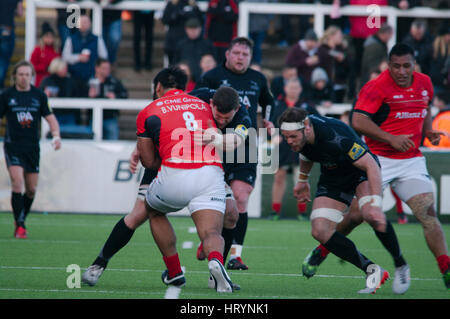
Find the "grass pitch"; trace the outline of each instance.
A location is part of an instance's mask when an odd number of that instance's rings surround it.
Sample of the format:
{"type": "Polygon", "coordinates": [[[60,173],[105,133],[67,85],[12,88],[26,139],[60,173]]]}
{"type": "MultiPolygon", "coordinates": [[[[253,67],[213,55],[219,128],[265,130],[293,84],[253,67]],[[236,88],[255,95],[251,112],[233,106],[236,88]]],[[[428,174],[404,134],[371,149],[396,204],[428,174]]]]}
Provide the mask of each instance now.
{"type": "MultiPolygon", "coordinates": [[[[343,263],[331,253],[314,278],[308,279],[301,276],[301,264],[308,252],[318,244],[310,235],[310,223],[293,220],[270,221],[262,219],[250,219],[242,258],[249,267],[249,271],[228,271],[231,277],[242,289],[232,294],[218,294],[213,290],[207,288],[208,274],[207,262],[195,260],[196,249],[199,242],[193,223],[189,217],[170,217],[176,233],[178,249],[182,265],[186,268],[186,287],[181,290],[179,299],[213,299],[220,298],[253,299],[400,299],[449,299],[450,294],[445,288],[435,260],[426,245],[420,225],[416,223],[401,225],[394,224],[403,253],[411,268],[412,285],[405,295],[396,295],[391,291],[392,280],[388,281],[375,295],[361,295],[356,292],[364,287],[365,275],[350,263],[343,263]]],[[[129,244],[112,258],[106,270],[95,287],[68,288],[67,282],[76,283],[71,276],[74,272],[66,272],[69,265],[79,265],[82,273],[94,260],[114,226],[121,217],[117,215],[43,214],[31,213],[27,221],[28,239],[13,239],[13,219],[11,213],[0,213],[0,299],[7,299],[117,299],[164,298],[167,288],[161,281],[161,274],[165,266],[150,233],[148,223],[141,226],[135,233],[129,244]]],[[[376,237],[373,231],[367,224],[362,224],[350,236],[360,251],[394,275],[394,266],[391,258],[376,237]]],[[[450,224],[442,224],[448,242],[450,236],[450,224]]]]}

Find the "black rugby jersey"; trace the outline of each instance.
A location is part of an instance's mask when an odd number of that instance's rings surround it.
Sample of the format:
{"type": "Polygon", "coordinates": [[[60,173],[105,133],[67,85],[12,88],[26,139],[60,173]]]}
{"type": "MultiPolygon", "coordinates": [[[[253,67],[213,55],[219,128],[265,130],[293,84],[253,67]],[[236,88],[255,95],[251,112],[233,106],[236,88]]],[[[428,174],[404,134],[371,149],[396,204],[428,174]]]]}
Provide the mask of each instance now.
{"type": "Polygon", "coordinates": [[[233,88],[238,92],[241,105],[245,106],[248,111],[252,123],[252,127],[256,129],[257,127],[257,116],[258,104],[263,108],[263,117],[266,117],[266,107],[269,105],[274,106],[274,100],[268,86],[266,77],[260,72],[257,71],[250,68],[243,74],[238,74],[234,73],[228,69],[222,64],[204,74],[198,84],[197,82],[196,88],[207,87],[207,88],[216,89],[223,86],[228,86],[233,88]]]}
{"type": "Polygon", "coordinates": [[[314,144],[306,144],[300,152],[304,156],[311,161],[320,163],[321,167],[321,172],[330,176],[341,176],[346,175],[355,171],[361,171],[352,164],[367,153],[371,154],[374,159],[378,162],[376,156],[371,153],[366,145],[352,128],[339,120],[333,118],[315,115],[309,115],[310,122],[313,127],[315,136],[314,144]]]}
{"type": "Polygon", "coordinates": [[[0,96],[0,118],[6,116],[7,123],[4,143],[27,145],[39,145],[39,133],[41,118],[53,113],[48,104],[48,99],[44,92],[31,85],[30,91],[18,91],[14,86],[4,91],[0,96]]]}
{"type": "MultiPolygon", "coordinates": [[[[220,129],[222,134],[233,133],[243,138],[245,142],[236,149],[229,152],[234,152],[233,156],[227,156],[226,152],[222,153],[223,167],[226,172],[231,167],[237,164],[237,159],[239,159],[241,154],[245,154],[245,163],[248,163],[250,160],[250,139],[248,138],[249,130],[252,126],[252,122],[250,117],[246,108],[241,105],[241,106],[234,116],[231,122],[227,124],[224,128],[220,129]],[[229,159],[227,162],[227,158],[229,159]]],[[[213,97],[216,90],[208,88],[200,88],[192,91],[188,94],[198,97],[208,103],[213,97]]]]}

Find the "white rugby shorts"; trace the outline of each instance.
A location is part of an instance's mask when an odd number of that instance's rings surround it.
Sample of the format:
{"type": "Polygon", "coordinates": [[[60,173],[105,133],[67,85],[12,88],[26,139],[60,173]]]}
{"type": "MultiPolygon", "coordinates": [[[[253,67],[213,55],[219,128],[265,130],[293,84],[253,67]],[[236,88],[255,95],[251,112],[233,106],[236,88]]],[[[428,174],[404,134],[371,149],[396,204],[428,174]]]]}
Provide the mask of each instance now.
{"type": "Polygon", "coordinates": [[[393,159],[381,156],[378,156],[381,166],[382,183],[383,191],[390,183],[394,190],[399,196],[402,201],[406,201],[417,194],[433,192],[433,187],[426,165],[426,160],[423,156],[404,159],[393,159]]]}
{"type": "Polygon", "coordinates": [[[208,165],[195,169],[181,169],[164,166],[162,166],[157,176],[148,187],[146,198],[148,205],[161,213],[168,213],[177,211],[187,207],[191,214],[199,210],[217,210],[224,214],[226,205],[226,194],[224,176],[224,172],[220,167],[213,165],[208,165]]]}

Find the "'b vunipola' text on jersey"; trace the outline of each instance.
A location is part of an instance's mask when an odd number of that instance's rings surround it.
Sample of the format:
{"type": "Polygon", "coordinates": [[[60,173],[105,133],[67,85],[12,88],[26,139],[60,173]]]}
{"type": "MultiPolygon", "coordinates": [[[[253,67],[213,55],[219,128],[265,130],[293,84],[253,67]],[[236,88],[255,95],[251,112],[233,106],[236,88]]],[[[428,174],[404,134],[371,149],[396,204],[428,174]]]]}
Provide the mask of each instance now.
{"type": "Polygon", "coordinates": [[[414,134],[411,138],[415,142],[415,147],[405,152],[398,151],[388,144],[383,142],[374,140],[368,137],[364,137],[367,144],[370,149],[374,154],[395,159],[401,159],[422,156],[419,148],[422,137],[423,123],[428,111],[428,106],[433,97],[433,87],[430,79],[427,75],[416,72],[413,73],[413,81],[410,87],[406,88],[399,87],[390,75],[389,70],[386,70],[375,79],[367,83],[361,90],[353,112],[358,112],[368,115],[382,130],[394,135],[414,134]]]}
{"type": "Polygon", "coordinates": [[[200,128],[207,129],[209,120],[215,128],[215,126],[210,105],[198,98],[187,94],[180,90],[169,90],[163,97],[154,101],[138,114],[137,121],[137,136],[151,138],[158,149],[163,165],[170,167],[186,169],[192,169],[201,167],[207,165],[214,165],[222,167],[220,158],[216,153],[213,145],[199,146],[193,142],[193,133],[200,128]]]}

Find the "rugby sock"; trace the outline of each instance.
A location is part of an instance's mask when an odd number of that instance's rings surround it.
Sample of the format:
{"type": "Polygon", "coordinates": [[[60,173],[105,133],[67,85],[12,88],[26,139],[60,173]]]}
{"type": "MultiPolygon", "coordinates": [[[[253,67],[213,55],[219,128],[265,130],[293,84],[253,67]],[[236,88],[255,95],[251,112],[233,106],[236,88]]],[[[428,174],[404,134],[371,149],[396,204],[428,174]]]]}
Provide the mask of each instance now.
{"type": "Polygon", "coordinates": [[[351,263],[365,272],[366,272],[368,266],[373,263],[358,251],[354,243],[346,237],[338,232],[334,232],[330,239],[323,245],[331,252],[335,255],[342,259],[351,263]]]}
{"type": "Polygon", "coordinates": [[[215,258],[216,259],[223,265],[224,263],[224,258],[220,252],[216,251],[213,251],[209,253],[208,257],[208,261],[210,261],[215,258]]]}
{"type": "Polygon", "coordinates": [[[406,264],[406,262],[403,257],[401,252],[396,234],[392,225],[389,221],[387,221],[386,232],[381,232],[375,231],[375,234],[386,249],[390,253],[394,260],[395,267],[400,267],[406,264]]]}
{"type": "Polygon", "coordinates": [[[239,218],[235,227],[233,236],[235,245],[234,243],[231,247],[231,259],[236,258],[241,256],[243,245],[248,223],[248,214],[246,211],[245,213],[241,213],[239,214],[239,218]]]}
{"type": "Polygon", "coordinates": [[[15,221],[17,226],[25,227],[23,219],[23,214],[24,206],[23,195],[20,193],[12,192],[11,201],[12,208],[14,216],[15,221]]]}
{"type": "Polygon", "coordinates": [[[25,220],[30,211],[31,206],[34,200],[34,196],[33,198],[28,197],[26,194],[23,194],[24,212],[24,218],[25,220]]]}
{"type": "Polygon", "coordinates": [[[326,247],[321,244],[315,249],[320,249],[321,255],[321,257],[326,257],[330,252],[326,247]]]}
{"type": "Polygon", "coordinates": [[[174,254],[176,255],[168,256],[169,257],[163,256],[164,263],[165,263],[168,270],[168,274],[169,278],[172,278],[176,276],[177,274],[182,273],[182,271],[179,259],[178,253],[174,254]]]}
{"type": "Polygon", "coordinates": [[[133,235],[135,230],[129,228],[125,223],[123,218],[119,220],[113,229],[101,251],[99,255],[93,264],[106,268],[108,262],[114,255],[116,253],[127,244],[133,235]]]}
{"type": "Polygon", "coordinates": [[[232,229],[223,228],[222,231],[222,236],[224,239],[225,245],[224,243],[224,248],[223,259],[226,260],[231,247],[233,242],[233,238],[234,228],[232,229]]]}
{"type": "Polygon", "coordinates": [[[272,203],[272,210],[278,214],[276,215],[279,215],[281,210],[281,203],[272,203]]]}
{"type": "Polygon", "coordinates": [[[443,275],[450,267],[450,259],[448,255],[442,255],[438,257],[437,256],[437,260],[440,271],[443,275]]]}
{"type": "Polygon", "coordinates": [[[305,213],[306,211],[306,203],[297,203],[297,208],[299,215],[301,215],[305,213]]]}

